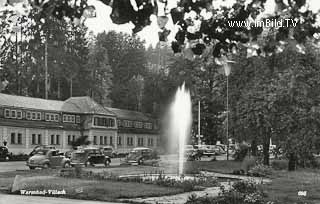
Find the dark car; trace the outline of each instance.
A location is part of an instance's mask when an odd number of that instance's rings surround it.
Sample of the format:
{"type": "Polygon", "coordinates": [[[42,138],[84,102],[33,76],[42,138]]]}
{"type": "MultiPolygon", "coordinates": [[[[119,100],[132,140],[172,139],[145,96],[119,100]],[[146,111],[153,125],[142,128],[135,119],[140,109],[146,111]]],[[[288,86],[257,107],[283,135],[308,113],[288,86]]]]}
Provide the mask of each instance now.
{"type": "Polygon", "coordinates": [[[93,166],[96,164],[104,164],[105,166],[109,166],[111,162],[111,160],[109,156],[105,156],[103,152],[100,149],[92,147],[90,148],[86,148],[74,151],[71,156],[71,165],[73,166],[78,164],[88,166],[93,166]]]}
{"type": "Polygon", "coordinates": [[[8,148],[4,146],[0,146],[0,160],[4,160],[7,161],[11,159],[12,157],[12,153],[9,153],[8,148]]]}
{"type": "Polygon", "coordinates": [[[30,169],[34,169],[38,167],[41,168],[61,167],[66,168],[70,167],[70,161],[69,159],[65,157],[57,150],[51,149],[47,150],[43,149],[45,150],[40,150],[35,153],[35,155],[31,156],[27,161],[26,165],[29,166],[30,169]]]}
{"type": "Polygon", "coordinates": [[[104,154],[104,155],[109,157],[112,158],[116,157],[117,153],[116,152],[113,148],[112,146],[105,146],[100,148],[101,150],[104,154]]]}
{"type": "Polygon", "coordinates": [[[140,165],[145,164],[157,165],[160,157],[158,156],[157,152],[149,148],[142,147],[138,147],[131,150],[125,161],[125,164],[136,164],[140,165]]]}

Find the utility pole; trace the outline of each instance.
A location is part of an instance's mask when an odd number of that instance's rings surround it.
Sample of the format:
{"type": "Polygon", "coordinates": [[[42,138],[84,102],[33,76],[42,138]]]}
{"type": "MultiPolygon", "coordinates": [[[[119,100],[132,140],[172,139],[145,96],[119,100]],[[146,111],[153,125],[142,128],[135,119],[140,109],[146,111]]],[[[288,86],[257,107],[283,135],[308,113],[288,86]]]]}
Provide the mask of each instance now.
{"type": "Polygon", "coordinates": [[[45,62],[45,99],[48,99],[48,61],[47,57],[48,59],[48,55],[47,40],[47,35],[45,38],[45,60],[44,58],[45,62]]]}
{"type": "Polygon", "coordinates": [[[227,118],[226,125],[226,131],[227,147],[227,160],[229,160],[229,137],[228,132],[229,134],[228,127],[229,111],[229,107],[228,102],[229,92],[228,94],[229,90],[228,75],[227,76],[227,102],[226,107],[227,111],[227,115],[226,120],[227,118]]]}
{"type": "Polygon", "coordinates": [[[200,115],[200,99],[198,102],[198,144],[200,147],[201,143],[201,139],[200,136],[201,138],[200,126],[201,128],[200,115]]]}

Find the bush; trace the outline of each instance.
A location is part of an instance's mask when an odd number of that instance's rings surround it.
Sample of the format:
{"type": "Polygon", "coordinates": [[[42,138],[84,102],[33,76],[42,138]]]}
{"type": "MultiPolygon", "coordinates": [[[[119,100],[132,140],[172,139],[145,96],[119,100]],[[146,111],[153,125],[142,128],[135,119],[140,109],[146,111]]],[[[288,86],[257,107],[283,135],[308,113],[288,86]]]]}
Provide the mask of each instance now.
{"type": "Polygon", "coordinates": [[[259,164],[255,166],[249,170],[248,174],[251,176],[261,177],[265,177],[271,175],[272,173],[272,168],[271,168],[268,166],[260,164],[259,164]]]}
{"type": "Polygon", "coordinates": [[[275,160],[271,162],[271,165],[273,169],[278,170],[287,170],[288,168],[288,161],[286,160],[275,160]]]}
{"type": "Polygon", "coordinates": [[[218,197],[197,197],[193,195],[191,195],[186,203],[187,204],[267,204],[266,197],[262,190],[260,190],[256,184],[250,182],[244,181],[240,181],[235,183],[234,184],[230,190],[226,191],[222,186],[221,191],[221,192],[218,197]]]}

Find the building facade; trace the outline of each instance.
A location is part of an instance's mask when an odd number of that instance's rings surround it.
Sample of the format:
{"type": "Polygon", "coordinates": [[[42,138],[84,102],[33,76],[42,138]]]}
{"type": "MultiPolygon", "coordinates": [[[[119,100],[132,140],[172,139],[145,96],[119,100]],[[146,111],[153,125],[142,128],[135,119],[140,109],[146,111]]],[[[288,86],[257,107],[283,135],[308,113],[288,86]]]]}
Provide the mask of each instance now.
{"type": "MultiPolygon", "coordinates": [[[[110,145],[117,149],[119,144],[121,151],[128,151],[132,148],[138,146],[142,142],[137,142],[139,137],[135,137],[129,145],[125,146],[122,139],[118,138],[122,128],[118,128],[118,123],[122,119],[118,120],[117,116],[110,108],[106,108],[95,102],[89,97],[72,97],[64,101],[52,100],[48,100],[37,98],[9,95],[0,93],[0,140],[1,146],[5,140],[10,152],[16,153],[29,153],[36,145],[52,145],[61,150],[66,151],[71,149],[71,143],[81,136],[87,136],[92,145],[96,147],[110,145]]],[[[138,134],[146,135],[144,131],[139,132],[139,129],[131,129],[138,134]]],[[[159,134],[153,134],[153,138],[158,138],[159,134]]]]}
{"type": "Polygon", "coordinates": [[[149,115],[139,112],[133,111],[114,108],[107,108],[111,111],[116,115],[117,121],[118,130],[117,147],[117,151],[121,153],[126,151],[134,147],[147,147],[153,149],[158,149],[160,145],[159,129],[157,120],[153,118],[149,115]]]}

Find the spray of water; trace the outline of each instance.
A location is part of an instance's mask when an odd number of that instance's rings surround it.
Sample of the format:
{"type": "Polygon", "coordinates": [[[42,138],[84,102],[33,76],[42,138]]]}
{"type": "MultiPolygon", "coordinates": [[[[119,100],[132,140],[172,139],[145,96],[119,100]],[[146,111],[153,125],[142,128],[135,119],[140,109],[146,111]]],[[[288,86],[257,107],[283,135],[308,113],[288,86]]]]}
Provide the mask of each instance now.
{"type": "Polygon", "coordinates": [[[185,146],[187,139],[190,135],[191,128],[192,122],[192,107],[190,93],[185,87],[185,83],[180,87],[179,87],[177,91],[173,102],[170,109],[170,127],[174,137],[178,137],[178,143],[179,153],[178,151],[179,157],[179,164],[178,171],[179,175],[183,175],[183,166],[184,160],[185,146]]]}

